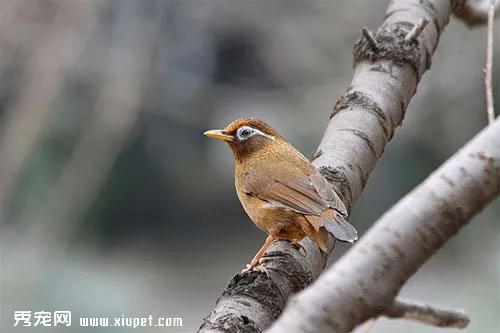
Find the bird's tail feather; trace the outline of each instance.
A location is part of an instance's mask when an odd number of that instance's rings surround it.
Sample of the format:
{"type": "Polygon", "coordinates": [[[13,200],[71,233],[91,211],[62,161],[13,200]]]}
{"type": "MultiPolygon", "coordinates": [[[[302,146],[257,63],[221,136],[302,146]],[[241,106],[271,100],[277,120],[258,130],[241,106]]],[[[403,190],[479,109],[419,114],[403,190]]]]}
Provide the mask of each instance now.
{"type": "Polygon", "coordinates": [[[353,244],[358,238],[357,231],[350,223],[346,221],[342,215],[335,213],[334,221],[330,220],[326,220],[323,224],[326,230],[334,237],[340,241],[347,242],[353,244]]]}
{"type": "Polygon", "coordinates": [[[357,232],[355,228],[339,213],[332,209],[332,210],[327,211],[321,216],[306,216],[307,219],[312,226],[317,230],[322,226],[335,238],[340,241],[345,242],[354,243],[358,238],[357,232]]]}

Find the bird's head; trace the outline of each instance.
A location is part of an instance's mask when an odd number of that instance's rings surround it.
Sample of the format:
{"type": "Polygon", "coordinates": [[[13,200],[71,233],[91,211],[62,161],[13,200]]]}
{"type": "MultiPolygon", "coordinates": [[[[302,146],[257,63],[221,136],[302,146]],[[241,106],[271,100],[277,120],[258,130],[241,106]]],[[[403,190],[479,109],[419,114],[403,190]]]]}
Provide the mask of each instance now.
{"type": "Polygon", "coordinates": [[[247,158],[255,153],[274,146],[279,145],[286,140],[270,126],[261,120],[250,118],[244,118],[233,121],[225,128],[221,130],[210,130],[203,133],[209,137],[227,142],[232,150],[236,160],[241,161],[247,158]]]}

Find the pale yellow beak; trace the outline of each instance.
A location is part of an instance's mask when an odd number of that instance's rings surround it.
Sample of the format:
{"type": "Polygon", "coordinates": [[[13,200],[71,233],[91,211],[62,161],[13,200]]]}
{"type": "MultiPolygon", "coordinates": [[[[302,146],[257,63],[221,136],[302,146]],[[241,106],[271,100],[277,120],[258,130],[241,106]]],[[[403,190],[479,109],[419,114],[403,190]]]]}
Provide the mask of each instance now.
{"type": "Polygon", "coordinates": [[[234,138],[233,137],[233,136],[225,134],[225,131],[223,130],[210,130],[203,133],[206,136],[211,138],[229,142],[232,142],[234,138]]]}

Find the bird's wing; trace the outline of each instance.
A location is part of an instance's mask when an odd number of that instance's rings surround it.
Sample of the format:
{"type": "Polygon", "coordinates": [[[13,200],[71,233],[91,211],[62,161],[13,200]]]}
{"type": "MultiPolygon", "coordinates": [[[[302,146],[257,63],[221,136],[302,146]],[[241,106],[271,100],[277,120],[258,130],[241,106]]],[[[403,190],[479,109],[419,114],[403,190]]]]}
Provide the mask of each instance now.
{"type": "Polygon", "coordinates": [[[346,219],[348,215],[346,207],[340,198],[320,172],[316,168],[315,171],[311,176],[312,185],[320,196],[327,204],[329,207],[335,210],[323,213],[321,217],[309,218],[308,219],[314,227],[324,226],[328,232],[329,232],[336,238],[341,241],[352,243],[358,239],[357,231],[346,219]]]}
{"type": "Polygon", "coordinates": [[[327,181],[323,175],[314,167],[314,172],[310,177],[312,186],[313,186],[319,195],[328,205],[330,207],[336,210],[345,216],[348,216],[347,210],[343,202],[327,181]]]}
{"type": "Polygon", "coordinates": [[[298,168],[291,168],[286,164],[286,173],[282,172],[282,168],[278,165],[272,165],[272,169],[267,165],[261,165],[258,169],[251,172],[245,173],[242,183],[242,188],[244,192],[254,195],[263,200],[274,203],[307,215],[320,215],[329,208],[333,208],[343,215],[348,216],[347,211],[344,204],[320,172],[312,166],[308,170],[308,172],[298,168]]]}
{"type": "MultiPolygon", "coordinates": [[[[352,242],[357,239],[357,233],[354,227],[345,220],[344,216],[348,216],[345,206],[341,200],[318,170],[312,167],[309,174],[299,169],[293,169],[286,173],[278,172],[274,173],[267,170],[255,170],[244,175],[242,183],[242,189],[245,193],[252,194],[263,200],[267,201],[275,205],[307,215],[312,217],[307,219],[317,230],[322,225],[336,238],[342,241],[352,242]],[[323,214],[332,207],[336,212],[331,211],[331,214],[323,214]],[[260,176],[267,175],[267,177],[260,176]]],[[[261,168],[267,168],[266,164],[261,168]]],[[[276,171],[276,165],[272,168],[276,171]]]]}
{"type": "MultiPolygon", "coordinates": [[[[263,165],[260,170],[254,170],[245,174],[242,183],[242,190],[248,194],[252,194],[263,200],[267,201],[273,204],[308,215],[320,215],[328,208],[328,204],[323,200],[312,184],[311,178],[308,174],[297,169],[286,168],[290,171],[285,174],[282,172],[268,172],[267,165],[263,165]]],[[[279,166],[274,165],[273,170],[280,170],[279,166]]]]}

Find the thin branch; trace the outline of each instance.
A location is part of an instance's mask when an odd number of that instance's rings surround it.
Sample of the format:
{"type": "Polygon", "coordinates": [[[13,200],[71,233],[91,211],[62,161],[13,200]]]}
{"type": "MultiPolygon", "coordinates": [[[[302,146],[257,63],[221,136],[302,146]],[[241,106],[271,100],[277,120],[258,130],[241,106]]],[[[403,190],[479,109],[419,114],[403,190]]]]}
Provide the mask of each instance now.
{"type": "Polygon", "coordinates": [[[365,37],[368,43],[374,52],[375,51],[379,48],[377,41],[376,40],[370,31],[365,27],[363,27],[361,31],[363,36],[365,37]]]}
{"type": "MultiPolygon", "coordinates": [[[[455,16],[466,24],[471,27],[481,26],[487,23],[489,19],[489,7],[492,0],[467,0],[462,2],[462,4],[454,13],[455,16]]],[[[499,10],[500,6],[500,0],[495,0],[494,5],[496,11],[495,15],[498,15],[499,10]]]]}
{"type": "Polygon", "coordinates": [[[495,6],[495,0],[490,0],[489,3],[488,15],[487,32],[486,62],[485,73],[485,83],[486,97],[487,111],[488,123],[491,124],[493,123],[495,117],[494,110],[494,102],[492,84],[493,62],[493,37],[494,33],[493,26],[494,28],[495,6]]]}
{"type": "Polygon", "coordinates": [[[424,18],[420,20],[408,34],[405,38],[406,41],[409,41],[417,39],[418,37],[427,25],[429,22],[429,20],[424,18]]]}
{"type": "Polygon", "coordinates": [[[426,303],[405,299],[396,299],[391,308],[383,314],[390,318],[407,319],[416,321],[433,326],[439,327],[458,328],[464,328],[469,324],[470,319],[463,309],[441,309],[426,303]]]}

